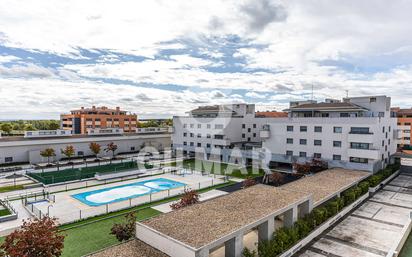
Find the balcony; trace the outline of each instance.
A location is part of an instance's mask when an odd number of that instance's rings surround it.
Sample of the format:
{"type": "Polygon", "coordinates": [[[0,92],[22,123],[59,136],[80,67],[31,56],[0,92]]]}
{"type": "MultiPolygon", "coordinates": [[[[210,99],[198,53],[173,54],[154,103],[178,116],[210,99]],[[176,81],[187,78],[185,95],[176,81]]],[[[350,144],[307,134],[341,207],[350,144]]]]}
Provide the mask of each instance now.
{"type": "Polygon", "coordinates": [[[355,157],[372,159],[376,160],[380,159],[380,154],[379,150],[373,149],[354,149],[350,148],[349,150],[348,148],[348,156],[355,157]]]}
{"type": "Polygon", "coordinates": [[[353,134],[349,133],[348,136],[348,142],[356,142],[369,143],[373,143],[374,141],[374,135],[372,134],[353,134]]]}

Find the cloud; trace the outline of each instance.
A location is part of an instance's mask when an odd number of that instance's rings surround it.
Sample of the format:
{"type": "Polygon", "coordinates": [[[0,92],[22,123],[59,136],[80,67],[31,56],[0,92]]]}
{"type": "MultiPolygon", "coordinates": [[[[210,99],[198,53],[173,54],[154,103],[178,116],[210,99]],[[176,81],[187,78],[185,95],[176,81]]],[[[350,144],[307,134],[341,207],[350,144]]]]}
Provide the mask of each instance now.
{"type": "Polygon", "coordinates": [[[265,94],[261,94],[251,91],[253,92],[248,92],[244,95],[247,97],[253,98],[257,98],[262,99],[267,97],[267,95],[265,94]]]}
{"type": "Polygon", "coordinates": [[[0,64],[0,75],[7,77],[37,77],[42,78],[55,77],[54,73],[50,70],[46,68],[32,64],[29,64],[25,65],[12,65],[11,67],[1,66],[0,64]]]}

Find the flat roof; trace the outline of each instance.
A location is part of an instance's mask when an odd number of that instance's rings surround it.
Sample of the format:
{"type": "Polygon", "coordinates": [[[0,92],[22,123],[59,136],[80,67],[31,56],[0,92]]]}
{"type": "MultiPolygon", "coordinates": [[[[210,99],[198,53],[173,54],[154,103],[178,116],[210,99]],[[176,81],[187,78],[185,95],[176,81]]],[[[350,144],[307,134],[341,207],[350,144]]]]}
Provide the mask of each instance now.
{"type": "Polygon", "coordinates": [[[332,194],[342,191],[366,177],[370,175],[370,173],[359,171],[339,169],[330,169],[316,174],[312,176],[308,176],[280,187],[275,187],[259,184],[255,186],[248,188],[201,203],[197,204],[155,217],[141,223],[163,234],[188,245],[195,248],[199,248],[208,244],[259,220],[302,200],[307,199],[312,195],[315,203],[319,203],[330,198],[332,194]]]}
{"type": "Polygon", "coordinates": [[[276,212],[297,202],[302,201],[308,198],[308,194],[301,192],[293,192],[283,189],[265,185],[260,184],[217,198],[190,206],[146,220],[143,224],[166,235],[195,248],[199,248],[208,244],[276,212]]]}
{"type": "Polygon", "coordinates": [[[92,257],[146,257],[167,257],[170,255],[165,254],[158,250],[143,242],[139,240],[132,240],[122,244],[116,245],[87,256],[92,257]]]}
{"type": "Polygon", "coordinates": [[[369,110],[365,108],[350,102],[340,102],[326,103],[322,102],[324,103],[314,103],[302,104],[292,107],[289,108],[283,111],[312,111],[316,110],[321,111],[339,111],[348,110],[361,111],[365,111],[369,110]]]}
{"type": "Polygon", "coordinates": [[[333,168],[315,174],[310,176],[305,177],[290,183],[281,186],[281,188],[290,190],[294,191],[298,191],[313,195],[314,205],[316,205],[328,199],[332,195],[349,187],[353,184],[369,176],[371,174],[368,172],[354,170],[350,170],[339,168],[333,168]]]}

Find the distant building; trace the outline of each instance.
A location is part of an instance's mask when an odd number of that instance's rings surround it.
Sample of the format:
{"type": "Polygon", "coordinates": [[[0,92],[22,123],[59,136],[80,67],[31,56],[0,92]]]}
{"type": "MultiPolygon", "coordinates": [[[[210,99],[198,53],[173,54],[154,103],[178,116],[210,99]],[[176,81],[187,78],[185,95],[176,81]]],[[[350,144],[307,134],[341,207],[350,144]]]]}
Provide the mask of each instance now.
{"type": "Polygon", "coordinates": [[[105,106],[99,107],[94,106],[91,108],[87,108],[81,107],[81,109],[76,110],[72,110],[70,114],[62,114],[60,120],[61,118],[61,129],[66,130],[71,130],[73,134],[86,134],[92,129],[99,129],[118,128],[122,130],[127,133],[132,132],[136,132],[137,124],[137,114],[129,114],[125,111],[120,109],[120,107],[116,107],[116,109],[111,109],[105,106]]]}
{"type": "Polygon", "coordinates": [[[395,114],[396,114],[398,127],[400,135],[400,139],[398,141],[398,147],[406,151],[410,151],[411,154],[412,152],[411,136],[412,122],[412,108],[408,109],[402,109],[398,107],[392,108],[392,110],[395,114]]]}

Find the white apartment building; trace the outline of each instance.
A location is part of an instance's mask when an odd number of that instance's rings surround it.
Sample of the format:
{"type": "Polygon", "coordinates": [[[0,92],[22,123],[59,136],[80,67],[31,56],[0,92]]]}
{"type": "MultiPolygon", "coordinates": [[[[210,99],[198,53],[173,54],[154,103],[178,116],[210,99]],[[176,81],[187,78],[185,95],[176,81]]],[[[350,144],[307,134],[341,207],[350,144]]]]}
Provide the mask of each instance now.
{"type": "Polygon", "coordinates": [[[263,164],[273,168],[290,168],[296,162],[300,163],[316,158],[327,161],[330,167],[341,167],[351,169],[365,170],[374,172],[384,167],[390,162],[390,158],[396,151],[396,142],[398,138],[397,120],[391,112],[391,98],[384,96],[372,96],[368,97],[357,97],[345,98],[341,101],[329,99],[322,103],[317,103],[313,101],[299,102],[291,102],[288,110],[288,118],[274,119],[263,127],[260,136],[264,139],[262,152],[264,153],[263,164]]]}
{"type": "Polygon", "coordinates": [[[255,116],[255,104],[228,104],[226,105],[203,106],[189,112],[187,116],[175,116],[173,119],[174,132],[172,135],[173,148],[177,154],[181,154],[202,159],[229,162],[248,164],[255,160],[260,160],[259,151],[251,151],[252,149],[261,148],[262,140],[259,133],[263,125],[273,118],[264,118],[255,116]]]}

